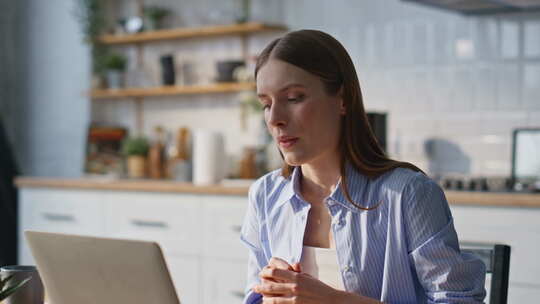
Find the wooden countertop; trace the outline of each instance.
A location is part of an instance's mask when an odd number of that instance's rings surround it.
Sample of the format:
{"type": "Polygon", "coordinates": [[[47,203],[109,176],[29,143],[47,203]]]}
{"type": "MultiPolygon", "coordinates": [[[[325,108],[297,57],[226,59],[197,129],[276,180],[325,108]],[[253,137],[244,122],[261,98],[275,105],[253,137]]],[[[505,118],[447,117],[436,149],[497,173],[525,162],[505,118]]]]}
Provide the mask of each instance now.
{"type": "MultiPolygon", "coordinates": [[[[74,179],[44,178],[28,177],[17,177],[15,183],[19,188],[32,187],[84,189],[101,190],[132,191],[184,193],[219,195],[247,195],[248,191],[248,186],[232,186],[224,185],[196,186],[190,183],[185,183],[163,180],[130,180],[82,178],[74,179]]],[[[455,205],[472,205],[527,208],[540,208],[540,194],[526,193],[480,192],[460,191],[452,191],[446,190],[445,192],[448,202],[455,205]]]]}
{"type": "Polygon", "coordinates": [[[132,191],[155,192],[189,193],[196,194],[236,195],[247,195],[248,190],[248,186],[227,186],[221,185],[197,186],[192,184],[166,180],[140,180],[93,178],[76,178],[70,179],[26,177],[17,177],[15,180],[15,185],[20,188],[22,187],[43,188],[65,188],[78,189],[101,190],[132,191]]]}

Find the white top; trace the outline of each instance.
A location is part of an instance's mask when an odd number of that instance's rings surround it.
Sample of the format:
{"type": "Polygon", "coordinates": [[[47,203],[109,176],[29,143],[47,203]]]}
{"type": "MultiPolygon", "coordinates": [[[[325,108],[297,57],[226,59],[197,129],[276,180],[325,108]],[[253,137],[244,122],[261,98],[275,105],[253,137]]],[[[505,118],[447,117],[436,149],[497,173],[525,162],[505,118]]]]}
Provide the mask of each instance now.
{"type": "Polygon", "coordinates": [[[331,248],[322,248],[303,245],[301,258],[300,260],[300,264],[302,272],[306,273],[320,280],[330,286],[337,289],[341,290],[345,289],[342,281],[341,274],[339,270],[339,264],[337,256],[337,252],[333,243],[333,239],[331,236],[331,248]]]}

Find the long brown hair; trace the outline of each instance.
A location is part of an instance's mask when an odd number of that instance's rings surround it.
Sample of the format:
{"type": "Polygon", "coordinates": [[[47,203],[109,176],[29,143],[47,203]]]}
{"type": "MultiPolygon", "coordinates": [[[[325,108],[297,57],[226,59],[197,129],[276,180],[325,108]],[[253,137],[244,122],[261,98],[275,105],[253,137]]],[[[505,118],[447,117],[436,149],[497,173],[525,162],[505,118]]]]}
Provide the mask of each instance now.
{"type": "MultiPolygon", "coordinates": [[[[331,36],[321,31],[313,30],[301,30],[288,33],[282,37],[274,40],[262,51],[257,60],[254,77],[270,58],[275,58],[296,66],[319,77],[322,81],[328,94],[334,96],[342,89],[342,96],[345,107],[345,114],[341,120],[339,143],[341,182],[345,196],[350,203],[362,210],[368,210],[376,208],[379,204],[369,208],[363,207],[353,201],[350,195],[347,185],[346,166],[350,162],[354,168],[369,178],[375,178],[397,167],[407,168],[422,172],[422,170],[410,163],[393,160],[386,155],[380,146],[369,124],[365,110],[359,82],[352,60],[341,43],[331,36]]],[[[288,179],[294,167],[284,163],[281,174],[288,179]]]]}

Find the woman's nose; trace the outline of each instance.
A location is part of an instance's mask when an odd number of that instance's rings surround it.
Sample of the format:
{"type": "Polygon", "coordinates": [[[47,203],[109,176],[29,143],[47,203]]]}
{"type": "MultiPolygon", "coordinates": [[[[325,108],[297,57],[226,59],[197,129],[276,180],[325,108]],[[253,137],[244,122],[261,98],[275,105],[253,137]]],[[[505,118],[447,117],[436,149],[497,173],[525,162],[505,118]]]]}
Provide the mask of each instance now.
{"type": "Polygon", "coordinates": [[[284,113],[284,109],[278,105],[274,104],[269,110],[268,108],[267,117],[267,122],[268,126],[272,126],[274,127],[281,126],[285,126],[286,124],[286,113],[284,113]]]}

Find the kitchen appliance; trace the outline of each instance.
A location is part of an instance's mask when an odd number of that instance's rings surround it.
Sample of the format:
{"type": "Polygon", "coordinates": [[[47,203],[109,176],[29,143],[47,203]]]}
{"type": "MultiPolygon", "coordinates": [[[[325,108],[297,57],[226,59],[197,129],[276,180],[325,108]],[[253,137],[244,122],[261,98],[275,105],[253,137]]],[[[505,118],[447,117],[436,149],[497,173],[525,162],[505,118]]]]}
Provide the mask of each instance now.
{"type": "Polygon", "coordinates": [[[387,113],[382,113],[368,112],[367,115],[369,123],[372,129],[379,144],[385,153],[387,150],[387,113]]]}
{"type": "Polygon", "coordinates": [[[540,128],[518,128],[513,131],[512,144],[512,180],[514,184],[514,189],[520,191],[524,190],[539,191],[540,187],[539,183],[540,179],[540,128]]]}

